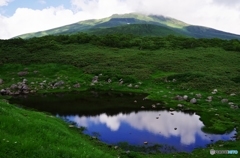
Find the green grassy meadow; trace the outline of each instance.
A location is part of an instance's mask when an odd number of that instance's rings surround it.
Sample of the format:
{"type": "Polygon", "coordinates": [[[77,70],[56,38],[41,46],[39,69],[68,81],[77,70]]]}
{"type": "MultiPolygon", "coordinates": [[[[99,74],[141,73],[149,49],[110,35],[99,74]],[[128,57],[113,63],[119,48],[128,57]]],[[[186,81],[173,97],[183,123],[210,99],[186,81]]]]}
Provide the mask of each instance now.
{"type": "MultiPolygon", "coordinates": [[[[1,157],[92,157],[174,157],[210,157],[209,150],[213,147],[220,150],[236,150],[240,151],[240,137],[239,132],[240,116],[239,109],[233,109],[226,103],[220,101],[225,98],[239,106],[240,100],[240,53],[234,47],[234,51],[227,50],[221,47],[208,47],[182,48],[140,49],[136,46],[122,48],[100,44],[85,43],[85,44],[72,43],[60,44],[57,41],[47,38],[41,43],[35,42],[40,39],[32,39],[16,43],[11,43],[7,41],[1,41],[0,54],[0,77],[4,83],[0,85],[0,89],[6,88],[27,78],[30,89],[34,89],[39,93],[78,91],[85,91],[90,89],[103,90],[110,90],[126,92],[146,93],[150,99],[157,101],[161,101],[166,108],[172,108],[178,110],[193,110],[200,116],[205,126],[204,130],[210,133],[223,133],[231,131],[236,128],[237,132],[236,141],[220,142],[211,145],[204,149],[197,149],[193,152],[189,154],[185,153],[163,154],[159,153],[146,155],[138,152],[131,152],[127,154],[123,149],[115,149],[82,134],[79,129],[69,128],[68,125],[59,119],[45,113],[27,110],[7,103],[8,96],[0,96],[0,129],[1,133],[0,138],[0,153],[1,157]],[[198,99],[197,104],[192,104],[187,101],[181,101],[173,99],[177,95],[187,95],[192,99],[199,93],[203,96],[198,99]],[[50,83],[56,82],[61,80],[64,81],[64,85],[55,89],[51,89],[47,84],[42,87],[38,84],[43,82],[50,83]],[[99,82],[93,85],[91,83],[94,76],[99,75],[99,82]],[[22,76],[17,74],[21,71],[28,71],[28,75],[22,76]],[[209,95],[213,97],[212,103],[205,101],[209,95]],[[73,85],[78,83],[82,86],[74,89],[73,85]],[[182,109],[177,107],[178,103],[185,105],[182,109]],[[217,89],[217,94],[212,94],[213,89],[217,89]],[[120,79],[124,81],[122,85],[118,84],[120,79]],[[111,79],[112,83],[107,83],[108,79],[111,79]],[[134,86],[129,88],[129,83],[134,86]],[[46,43],[52,43],[52,45],[46,45],[46,43]]],[[[227,155],[215,155],[214,157],[224,157],[227,155]]],[[[65,42],[64,38],[58,40],[65,42]]],[[[165,39],[166,46],[168,41],[165,39]]]]}

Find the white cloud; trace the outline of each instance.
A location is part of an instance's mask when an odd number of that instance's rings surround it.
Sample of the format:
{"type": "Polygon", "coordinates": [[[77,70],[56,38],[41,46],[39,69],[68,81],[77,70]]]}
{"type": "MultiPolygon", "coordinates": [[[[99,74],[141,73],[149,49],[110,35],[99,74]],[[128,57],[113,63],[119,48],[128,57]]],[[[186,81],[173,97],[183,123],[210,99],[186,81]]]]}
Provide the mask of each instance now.
{"type": "MultiPolygon", "coordinates": [[[[240,1],[236,0],[230,0],[226,1],[222,0],[172,0],[122,0],[71,0],[72,7],[70,10],[63,7],[51,7],[40,10],[34,10],[27,8],[18,8],[15,12],[15,14],[10,17],[5,17],[0,15],[0,21],[1,27],[0,34],[0,38],[8,38],[22,34],[31,32],[40,31],[65,25],[87,19],[100,18],[106,17],[116,13],[142,12],[143,13],[164,15],[178,19],[190,24],[205,26],[210,27],[229,32],[240,34],[240,1]]],[[[0,6],[6,5],[12,0],[0,0],[0,6]]],[[[44,0],[38,0],[40,1],[44,2],[44,0]]]]}
{"type": "Polygon", "coordinates": [[[44,0],[39,0],[37,1],[41,4],[46,4],[46,1],[44,0]]]}
{"type": "Polygon", "coordinates": [[[7,6],[8,4],[9,3],[13,0],[0,0],[0,6],[7,6]]]}

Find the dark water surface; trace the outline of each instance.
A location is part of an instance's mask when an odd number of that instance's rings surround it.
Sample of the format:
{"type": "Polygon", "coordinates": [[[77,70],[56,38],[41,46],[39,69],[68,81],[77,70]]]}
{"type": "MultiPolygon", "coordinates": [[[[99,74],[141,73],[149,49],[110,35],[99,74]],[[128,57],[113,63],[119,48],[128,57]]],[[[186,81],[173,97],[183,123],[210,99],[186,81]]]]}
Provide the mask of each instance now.
{"type": "Polygon", "coordinates": [[[147,96],[143,94],[137,94],[106,92],[100,92],[92,91],[90,92],[80,92],[65,94],[31,95],[12,98],[10,102],[41,111],[49,112],[56,116],[61,118],[70,123],[74,123],[78,127],[85,127],[88,129],[84,133],[97,137],[102,141],[109,144],[116,144],[120,142],[127,142],[131,145],[140,145],[149,146],[157,144],[160,144],[168,146],[175,151],[180,151],[191,152],[194,148],[201,147],[206,147],[207,144],[213,143],[219,140],[231,140],[231,138],[236,132],[235,130],[230,133],[222,134],[209,134],[205,133],[201,130],[204,125],[199,119],[201,117],[192,112],[169,111],[163,108],[154,101],[143,99],[147,96]],[[149,144],[144,145],[144,141],[149,144]],[[155,104],[156,108],[151,107],[155,104]]]}

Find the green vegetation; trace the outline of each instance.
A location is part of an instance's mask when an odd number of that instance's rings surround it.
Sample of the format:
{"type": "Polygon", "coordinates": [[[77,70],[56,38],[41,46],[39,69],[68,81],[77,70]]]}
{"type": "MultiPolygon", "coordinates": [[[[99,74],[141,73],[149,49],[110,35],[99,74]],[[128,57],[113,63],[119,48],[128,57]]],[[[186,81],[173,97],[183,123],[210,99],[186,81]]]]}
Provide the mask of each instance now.
{"type": "MultiPolygon", "coordinates": [[[[47,36],[25,40],[21,39],[0,40],[0,77],[4,82],[0,85],[0,89],[6,88],[27,78],[30,87],[40,93],[75,91],[84,91],[89,89],[110,90],[129,92],[147,93],[150,99],[161,101],[165,107],[177,109],[177,104],[184,104],[183,110],[194,110],[201,118],[206,127],[202,130],[209,132],[223,133],[227,131],[232,131],[235,127],[238,132],[240,122],[239,109],[233,109],[226,103],[220,101],[225,98],[234,103],[239,105],[240,85],[239,67],[240,63],[240,44],[239,40],[199,39],[170,36],[164,37],[142,37],[131,35],[106,35],[100,36],[84,34],[71,35],[47,36]],[[197,104],[192,104],[187,101],[181,101],[172,99],[177,95],[187,95],[192,98],[199,93],[203,95],[198,100],[197,104]],[[64,81],[65,85],[52,90],[47,85],[42,88],[39,84],[45,80],[49,83],[54,83],[60,80],[64,81]],[[92,78],[98,74],[99,82],[91,86],[92,78]],[[17,74],[21,71],[29,71],[24,77],[17,74]],[[205,101],[208,96],[213,96],[212,102],[205,101]],[[79,82],[82,87],[76,88],[72,87],[79,82]],[[216,94],[212,94],[213,89],[219,90],[216,94]],[[120,79],[124,81],[122,85],[118,84],[120,79]],[[108,83],[109,78],[112,82],[108,83]]],[[[145,157],[137,152],[131,152],[127,154],[121,149],[116,150],[96,141],[90,141],[88,136],[84,136],[76,129],[69,128],[65,123],[44,113],[28,111],[9,104],[0,99],[0,117],[1,143],[0,154],[4,157],[97,157],[115,157],[119,156],[124,157],[145,157]]],[[[208,157],[210,148],[225,150],[234,149],[240,151],[239,133],[236,137],[237,141],[221,142],[210,146],[206,149],[198,149],[190,154],[164,154],[160,156],[170,157],[174,155],[180,157],[208,157]]],[[[159,154],[150,154],[149,157],[160,157],[159,154]]],[[[223,157],[226,155],[216,155],[216,157],[223,157]]],[[[0,97],[7,99],[4,95],[0,97]]]]}
{"type": "Polygon", "coordinates": [[[160,37],[169,35],[173,35],[177,36],[179,35],[188,37],[201,38],[209,38],[232,39],[240,39],[239,35],[229,33],[209,28],[200,26],[196,26],[190,25],[178,20],[172,18],[156,15],[148,15],[133,13],[123,14],[121,15],[115,14],[110,17],[101,19],[81,21],[80,22],[64,26],[48,30],[39,32],[26,34],[18,36],[18,37],[26,39],[29,38],[46,36],[47,35],[63,35],[63,34],[67,35],[79,33],[79,32],[90,33],[97,35],[108,34],[113,34],[117,33],[129,35],[129,34],[149,36],[160,36],[160,37]]]}

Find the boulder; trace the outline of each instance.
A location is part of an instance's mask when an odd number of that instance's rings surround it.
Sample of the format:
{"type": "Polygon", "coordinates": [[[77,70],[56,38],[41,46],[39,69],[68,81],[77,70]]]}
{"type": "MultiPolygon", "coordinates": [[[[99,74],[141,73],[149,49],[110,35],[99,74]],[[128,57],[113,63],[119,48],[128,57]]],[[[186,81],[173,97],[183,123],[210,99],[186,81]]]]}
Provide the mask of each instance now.
{"type": "Polygon", "coordinates": [[[54,85],[54,87],[58,87],[64,85],[64,81],[61,80],[61,81],[56,82],[54,85]]]}
{"type": "Polygon", "coordinates": [[[80,84],[78,82],[77,84],[73,85],[74,88],[80,88],[80,84]]]}
{"type": "Polygon", "coordinates": [[[192,98],[190,101],[190,103],[195,104],[197,103],[197,99],[196,98],[192,98]]]}
{"type": "Polygon", "coordinates": [[[20,76],[24,76],[28,74],[28,71],[23,71],[16,73],[20,76]]]}
{"type": "Polygon", "coordinates": [[[11,90],[17,89],[18,87],[16,84],[12,84],[10,87],[11,90]]]}
{"type": "Polygon", "coordinates": [[[222,99],[221,102],[223,103],[227,103],[228,101],[228,99],[222,99]]]}
{"type": "Polygon", "coordinates": [[[203,96],[200,94],[196,94],[197,99],[198,98],[201,98],[203,96]]]}
{"type": "Polygon", "coordinates": [[[185,94],[183,97],[184,100],[187,100],[188,98],[187,94],[186,96],[185,94]]]}

